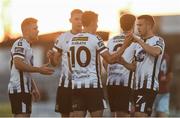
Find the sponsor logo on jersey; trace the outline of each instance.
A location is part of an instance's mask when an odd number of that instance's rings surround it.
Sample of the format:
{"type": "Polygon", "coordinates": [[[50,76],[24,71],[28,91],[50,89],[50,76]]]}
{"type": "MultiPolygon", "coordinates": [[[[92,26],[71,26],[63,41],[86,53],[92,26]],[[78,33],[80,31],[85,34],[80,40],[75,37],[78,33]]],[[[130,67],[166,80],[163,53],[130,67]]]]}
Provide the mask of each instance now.
{"type": "Polygon", "coordinates": [[[144,60],[146,53],[144,50],[141,50],[138,54],[136,58],[136,61],[141,62],[144,60]]]}
{"type": "Polygon", "coordinates": [[[75,37],[71,40],[74,41],[88,41],[88,37],[75,37]]]}
{"type": "Polygon", "coordinates": [[[23,53],[24,52],[24,48],[20,47],[15,47],[15,52],[18,53],[23,53]]]}

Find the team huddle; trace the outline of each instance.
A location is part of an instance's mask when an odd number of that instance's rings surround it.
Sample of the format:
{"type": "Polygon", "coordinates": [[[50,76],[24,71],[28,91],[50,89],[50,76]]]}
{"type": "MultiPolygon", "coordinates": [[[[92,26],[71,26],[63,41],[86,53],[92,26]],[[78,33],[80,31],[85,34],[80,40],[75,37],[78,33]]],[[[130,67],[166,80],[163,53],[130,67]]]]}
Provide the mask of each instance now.
{"type": "Polygon", "coordinates": [[[103,66],[107,73],[107,80],[106,84],[108,97],[109,106],[113,117],[118,116],[152,116],[154,100],[159,90],[159,75],[165,48],[164,40],[160,37],[154,34],[153,29],[155,22],[152,16],[148,15],[142,15],[136,18],[133,14],[123,14],[120,18],[120,27],[123,31],[109,40],[106,47],[102,38],[95,34],[98,27],[98,16],[95,12],[89,11],[82,12],[81,10],[76,9],[71,12],[70,22],[73,25],[71,30],[60,35],[56,40],[52,49],[47,52],[47,57],[50,63],[40,67],[33,67],[33,54],[31,45],[37,38],[38,33],[37,20],[33,18],[28,18],[24,20],[21,26],[23,37],[15,42],[11,50],[12,57],[11,64],[11,72],[10,81],[8,87],[13,116],[23,116],[30,117],[31,112],[32,98],[39,99],[39,93],[35,82],[32,78],[30,73],[35,72],[50,75],[55,71],[52,68],[48,67],[49,64],[55,67],[60,67],[59,85],[57,91],[55,110],[56,112],[60,112],[62,117],[85,117],[88,111],[92,117],[103,117],[103,111],[107,106],[103,91],[102,81],[101,72],[103,66]],[[134,28],[136,24],[139,35],[134,34],[134,28]]]}

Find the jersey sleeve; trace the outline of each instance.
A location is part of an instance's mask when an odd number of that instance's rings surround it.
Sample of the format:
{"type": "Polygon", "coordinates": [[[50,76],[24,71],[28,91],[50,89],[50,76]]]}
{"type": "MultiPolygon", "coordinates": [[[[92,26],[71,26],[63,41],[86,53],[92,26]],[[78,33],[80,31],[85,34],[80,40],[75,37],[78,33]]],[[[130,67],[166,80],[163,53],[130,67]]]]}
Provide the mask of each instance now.
{"type": "Polygon", "coordinates": [[[109,49],[105,46],[105,45],[102,39],[98,36],[97,35],[95,39],[96,43],[96,46],[99,53],[101,54],[107,50],[109,49]]]}
{"type": "Polygon", "coordinates": [[[164,49],[165,45],[163,39],[159,38],[156,38],[156,40],[154,40],[153,45],[155,47],[159,47],[161,49],[161,53],[164,49]]]}
{"type": "Polygon", "coordinates": [[[52,49],[53,51],[57,52],[61,52],[63,49],[63,41],[62,43],[63,39],[63,35],[60,35],[56,40],[52,49]]]}
{"type": "Polygon", "coordinates": [[[22,41],[19,41],[15,43],[12,48],[11,51],[13,58],[18,57],[24,59],[25,57],[27,45],[26,47],[25,43],[24,45],[22,41]]]}

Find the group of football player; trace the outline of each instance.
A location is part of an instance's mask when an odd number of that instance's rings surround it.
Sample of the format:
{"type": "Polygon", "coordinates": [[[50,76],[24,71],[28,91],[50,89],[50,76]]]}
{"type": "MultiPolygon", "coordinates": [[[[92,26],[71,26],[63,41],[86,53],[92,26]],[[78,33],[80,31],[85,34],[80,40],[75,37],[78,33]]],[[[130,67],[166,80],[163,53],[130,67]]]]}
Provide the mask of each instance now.
{"type": "Polygon", "coordinates": [[[59,84],[57,91],[55,111],[60,113],[62,117],[85,117],[88,111],[92,117],[102,117],[104,108],[110,107],[112,117],[125,116],[152,116],[152,112],[156,116],[167,116],[169,111],[169,94],[167,84],[172,75],[169,63],[169,58],[165,51],[165,45],[164,40],[160,37],[155,35],[154,30],[155,23],[154,18],[150,15],[143,15],[136,17],[135,15],[127,13],[121,15],[119,21],[120,27],[122,30],[118,35],[113,37],[108,40],[107,46],[105,45],[103,39],[95,33],[98,27],[98,14],[92,11],[83,11],[79,9],[74,9],[69,20],[72,25],[71,30],[64,33],[57,37],[57,38],[52,49],[47,52],[47,56],[49,63],[39,67],[33,66],[33,53],[31,45],[37,39],[38,33],[37,19],[33,18],[27,18],[22,22],[21,27],[23,36],[14,43],[11,50],[12,59],[11,60],[11,72],[10,81],[8,87],[9,91],[9,95],[12,111],[15,117],[30,117],[31,111],[32,99],[40,99],[40,94],[35,82],[32,78],[31,73],[39,73],[49,75],[53,74],[54,69],[48,66],[49,65],[60,68],[59,84]],[[103,91],[102,79],[106,80],[106,78],[102,78],[101,72],[103,66],[107,73],[106,91],[107,90],[107,100],[105,99],[103,91]],[[135,26],[137,27],[138,35],[134,33],[135,26]],[[163,87],[159,87],[160,81],[164,81],[160,85],[163,87]]]}

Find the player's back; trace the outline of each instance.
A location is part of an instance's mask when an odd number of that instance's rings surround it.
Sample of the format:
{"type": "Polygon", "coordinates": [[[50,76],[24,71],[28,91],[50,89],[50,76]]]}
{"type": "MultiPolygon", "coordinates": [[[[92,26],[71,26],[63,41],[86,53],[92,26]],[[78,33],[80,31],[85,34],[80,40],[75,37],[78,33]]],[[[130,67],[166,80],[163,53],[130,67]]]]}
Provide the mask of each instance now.
{"type": "MultiPolygon", "coordinates": [[[[132,75],[128,69],[122,65],[120,64],[108,64],[108,69],[107,67],[108,71],[107,69],[108,76],[107,85],[117,85],[128,86],[129,80],[130,78],[131,80],[131,75],[132,75]]],[[[108,40],[108,44],[107,47],[109,48],[109,52],[112,53],[113,53],[118,50],[119,47],[120,49],[123,44],[125,39],[125,33],[121,33],[121,34],[114,37],[108,40]]],[[[131,63],[132,63],[133,57],[134,59],[135,47],[135,43],[132,43],[124,52],[122,56],[126,61],[126,62],[131,63]]]]}
{"type": "Polygon", "coordinates": [[[72,72],[72,76],[73,82],[75,82],[74,87],[77,88],[83,88],[81,87],[88,88],[97,88],[101,87],[100,76],[100,61],[99,54],[106,48],[104,45],[103,41],[95,35],[88,33],[79,33],[73,37],[69,44],[70,54],[71,63],[73,74],[72,72]]]}

